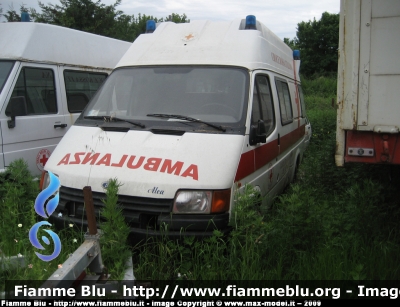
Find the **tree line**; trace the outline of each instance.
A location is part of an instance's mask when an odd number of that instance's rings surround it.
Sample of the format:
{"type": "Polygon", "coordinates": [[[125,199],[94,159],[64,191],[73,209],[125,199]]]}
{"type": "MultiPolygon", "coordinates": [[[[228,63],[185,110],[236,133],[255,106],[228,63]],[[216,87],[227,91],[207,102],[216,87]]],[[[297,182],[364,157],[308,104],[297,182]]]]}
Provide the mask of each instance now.
{"type": "Polygon", "coordinates": [[[301,74],[306,76],[325,75],[336,75],[338,63],[339,25],[339,14],[333,14],[326,12],[324,12],[319,20],[301,21],[297,26],[296,37],[292,39],[284,38],[285,43],[294,50],[296,49],[300,50],[301,66],[301,74]]]}
{"type": "MultiPolygon", "coordinates": [[[[174,13],[164,18],[159,18],[149,15],[142,14],[134,15],[128,15],[116,8],[121,4],[121,0],[116,0],[114,4],[106,5],[99,0],[59,0],[60,4],[45,4],[38,1],[41,12],[21,4],[20,11],[29,13],[31,21],[52,24],[92,33],[126,41],[133,42],[140,34],[145,33],[146,23],[150,18],[157,22],[170,21],[177,23],[191,22],[186,15],[174,13]]],[[[291,48],[300,50],[301,56],[301,74],[305,76],[337,74],[339,29],[339,14],[331,14],[325,11],[319,20],[306,21],[298,22],[296,36],[292,39],[284,38],[284,42],[291,48]]],[[[21,16],[11,7],[4,14],[0,6],[0,14],[4,16],[8,22],[21,21],[21,16]]]]}
{"type": "MultiPolygon", "coordinates": [[[[121,0],[116,0],[114,4],[108,5],[101,3],[101,0],[59,0],[60,4],[45,4],[39,1],[38,2],[41,12],[21,4],[20,11],[29,13],[31,21],[56,25],[122,40],[132,42],[141,34],[145,32],[146,22],[151,19],[157,22],[168,21],[179,23],[190,22],[186,15],[174,13],[164,18],[159,18],[149,15],[142,14],[134,15],[128,15],[116,8],[121,4],[121,0]]],[[[3,15],[8,22],[21,21],[21,16],[16,12],[14,8],[10,7],[3,15]]]]}

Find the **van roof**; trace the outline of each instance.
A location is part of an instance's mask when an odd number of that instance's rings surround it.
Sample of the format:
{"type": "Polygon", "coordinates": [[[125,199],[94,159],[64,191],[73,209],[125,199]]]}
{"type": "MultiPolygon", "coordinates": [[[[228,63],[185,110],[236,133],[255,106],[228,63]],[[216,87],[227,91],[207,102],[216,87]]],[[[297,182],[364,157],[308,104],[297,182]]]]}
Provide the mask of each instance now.
{"type": "Polygon", "coordinates": [[[237,19],[230,22],[220,22],[201,20],[177,24],[170,22],[165,22],[158,24],[156,30],[152,33],[140,35],[117,65],[117,67],[128,66],[155,65],[224,65],[245,67],[251,70],[258,69],[269,69],[293,79],[295,70],[297,80],[300,80],[296,69],[294,69],[293,52],[286,44],[263,24],[257,21],[257,30],[245,30],[245,19],[237,19]]]}
{"type": "Polygon", "coordinates": [[[119,60],[131,45],[131,43],[97,35],[53,25],[30,22],[11,22],[0,24],[0,59],[10,59],[23,61],[48,63],[67,64],[77,66],[86,66],[111,69],[115,67],[119,60]]]}

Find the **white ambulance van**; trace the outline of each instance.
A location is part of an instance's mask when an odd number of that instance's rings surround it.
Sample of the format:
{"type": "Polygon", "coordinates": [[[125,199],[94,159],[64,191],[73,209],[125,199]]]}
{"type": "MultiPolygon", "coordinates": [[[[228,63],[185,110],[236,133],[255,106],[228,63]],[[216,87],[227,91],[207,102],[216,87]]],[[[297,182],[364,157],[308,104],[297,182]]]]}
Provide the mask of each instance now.
{"type": "Polygon", "coordinates": [[[68,129],[72,125],[95,92],[131,45],[130,43],[87,33],[57,26],[28,22],[0,23],[0,160],[0,171],[4,171],[12,161],[22,158],[28,163],[29,169],[34,175],[40,175],[47,160],[57,144],[68,129]]]}
{"type": "Polygon", "coordinates": [[[226,231],[234,203],[234,194],[250,183],[258,190],[265,205],[291,181],[300,162],[307,144],[305,139],[306,119],[300,83],[298,53],[293,51],[266,27],[250,15],[246,19],[229,22],[198,21],[182,24],[167,22],[156,25],[148,22],[149,33],[141,35],[131,47],[56,148],[45,168],[58,176],[61,183],[59,204],[52,218],[55,223],[75,222],[80,225],[85,224],[82,188],[91,185],[97,217],[109,178],[117,178],[122,185],[119,191],[119,202],[134,235],[160,236],[159,227],[167,226],[171,237],[179,237],[183,229],[187,235],[202,236],[212,235],[214,229],[226,231]]]}

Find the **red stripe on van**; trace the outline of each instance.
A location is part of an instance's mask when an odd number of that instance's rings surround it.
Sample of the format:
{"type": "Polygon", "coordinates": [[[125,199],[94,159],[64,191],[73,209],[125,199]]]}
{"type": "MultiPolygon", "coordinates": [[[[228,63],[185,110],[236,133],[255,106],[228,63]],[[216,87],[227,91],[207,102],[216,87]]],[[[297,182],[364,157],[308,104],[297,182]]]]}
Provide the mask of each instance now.
{"type": "MultiPolygon", "coordinates": [[[[272,141],[242,154],[240,159],[235,178],[235,182],[236,182],[248,176],[257,170],[261,168],[276,158],[279,154],[278,140],[274,140],[272,141]]],[[[305,132],[305,125],[302,125],[286,135],[281,138],[280,143],[281,141],[280,148],[281,152],[284,152],[288,149],[304,136],[305,132]]]]}
{"type": "MultiPolygon", "coordinates": [[[[254,150],[249,151],[242,154],[240,160],[235,178],[235,182],[236,182],[241,179],[246,177],[255,171],[254,154],[254,150]]],[[[267,144],[263,146],[267,146],[269,144],[267,144]]]]}
{"type": "Polygon", "coordinates": [[[284,152],[297,142],[300,139],[304,136],[305,132],[305,125],[302,125],[291,132],[281,137],[280,152],[284,152]]]}
{"type": "Polygon", "coordinates": [[[257,170],[267,164],[279,155],[279,153],[278,140],[276,139],[267,144],[266,144],[254,149],[255,153],[255,170],[257,170]]]}

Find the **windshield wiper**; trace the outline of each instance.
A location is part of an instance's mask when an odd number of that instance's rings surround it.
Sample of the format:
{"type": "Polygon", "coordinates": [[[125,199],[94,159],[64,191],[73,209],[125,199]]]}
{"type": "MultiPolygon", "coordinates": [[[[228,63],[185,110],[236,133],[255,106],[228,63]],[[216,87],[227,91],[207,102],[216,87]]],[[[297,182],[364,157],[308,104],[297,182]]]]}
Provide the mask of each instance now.
{"type": "Polygon", "coordinates": [[[85,119],[102,119],[105,121],[109,121],[109,122],[113,121],[117,121],[126,122],[142,128],[145,128],[145,125],[141,124],[141,123],[128,120],[129,119],[124,119],[116,117],[108,116],[84,116],[85,119]]]}
{"type": "Polygon", "coordinates": [[[225,132],[227,130],[221,126],[216,125],[191,117],[181,115],[169,114],[147,114],[147,116],[154,117],[167,118],[171,118],[184,120],[192,122],[196,122],[204,124],[214,128],[221,131],[225,132]]]}

